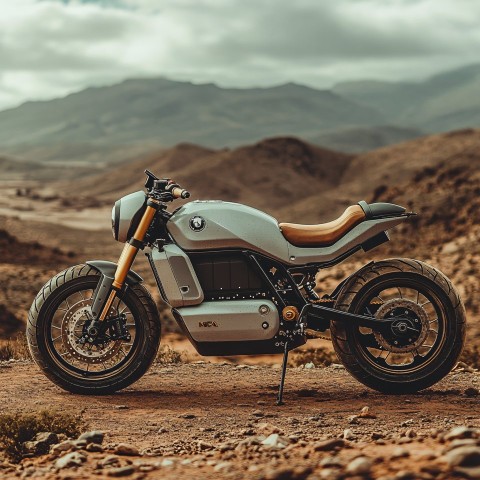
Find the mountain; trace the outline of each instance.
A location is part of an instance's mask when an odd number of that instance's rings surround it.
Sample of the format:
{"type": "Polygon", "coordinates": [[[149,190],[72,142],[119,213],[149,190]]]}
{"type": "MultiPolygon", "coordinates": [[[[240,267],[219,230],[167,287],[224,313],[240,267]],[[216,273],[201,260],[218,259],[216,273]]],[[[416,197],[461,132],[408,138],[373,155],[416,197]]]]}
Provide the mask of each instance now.
{"type": "Polygon", "coordinates": [[[436,75],[421,82],[397,82],[361,81],[342,83],[335,86],[332,91],[345,98],[371,108],[380,113],[393,125],[416,127],[428,132],[436,132],[471,127],[480,126],[480,63],[436,75]]]}
{"type": "MultiPolygon", "coordinates": [[[[128,80],[116,85],[106,87],[90,88],[63,98],[49,101],[28,102],[17,108],[0,112],[0,151],[11,151],[20,145],[24,149],[28,147],[84,146],[88,149],[114,146],[150,144],[160,146],[171,146],[180,142],[196,143],[209,147],[235,146],[275,135],[300,135],[308,138],[322,131],[361,125],[374,125],[383,124],[384,120],[380,114],[368,107],[361,106],[330,91],[318,90],[295,84],[287,84],[271,88],[227,89],[211,84],[198,85],[156,78],[128,80]]],[[[82,154],[68,152],[75,160],[82,154]]]]}

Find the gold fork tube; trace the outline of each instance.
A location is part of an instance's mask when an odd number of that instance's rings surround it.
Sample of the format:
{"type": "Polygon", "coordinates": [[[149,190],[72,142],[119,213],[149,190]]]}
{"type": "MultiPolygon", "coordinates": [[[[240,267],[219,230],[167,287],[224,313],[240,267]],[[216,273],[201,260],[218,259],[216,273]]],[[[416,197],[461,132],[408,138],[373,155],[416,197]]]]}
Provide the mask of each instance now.
{"type": "MultiPolygon", "coordinates": [[[[112,285],[114,289],[111,291],[107,301],[99,317],[99,320],[104,320],[107,315],[116,296],[116,292],[122,289],[123,285],[138,252],[138,248],[128,243],[126,243],[118,261],[113,283],[112,285]]],[[[157,210],[153,207],[147,206],[140,222],[133,236],[133,239],[142,242],[144,239],[146,233],[152,222],[157,210]]]]}

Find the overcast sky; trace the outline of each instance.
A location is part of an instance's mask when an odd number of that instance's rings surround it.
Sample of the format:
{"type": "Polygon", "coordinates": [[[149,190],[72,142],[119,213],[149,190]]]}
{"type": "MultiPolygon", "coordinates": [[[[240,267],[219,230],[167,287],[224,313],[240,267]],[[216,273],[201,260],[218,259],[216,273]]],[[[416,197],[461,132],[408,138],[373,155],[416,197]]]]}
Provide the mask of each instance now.
{"type": "Polygon", "coordinates": [[[266,86],[291,81],[323,88],[340,81],[367,78],[392,80],[421,78],[443,70],[480,61],[480,1],[476,0],[83,0],[0,0],[0,109],[17,105],[25,100],[58,97],[88,86],[114,83],[130,77],[160,76],[196,82],[213,82],[223,86],[266,86]]]}

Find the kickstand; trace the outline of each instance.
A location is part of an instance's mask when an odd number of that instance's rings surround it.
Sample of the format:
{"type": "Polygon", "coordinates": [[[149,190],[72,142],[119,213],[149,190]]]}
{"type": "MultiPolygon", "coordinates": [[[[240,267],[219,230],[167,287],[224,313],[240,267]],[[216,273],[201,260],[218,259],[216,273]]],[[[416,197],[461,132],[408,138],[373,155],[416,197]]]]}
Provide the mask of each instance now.
{"type": "Polygon", "coordinates": [[[285,342],[283,361],[282,366],[281,377],[276,404],[279,406],[284,405],[283,398],[283,394],[285,378],[288,359],[288,352],[289,354],[288,345],[288,341],[285,342]]]}

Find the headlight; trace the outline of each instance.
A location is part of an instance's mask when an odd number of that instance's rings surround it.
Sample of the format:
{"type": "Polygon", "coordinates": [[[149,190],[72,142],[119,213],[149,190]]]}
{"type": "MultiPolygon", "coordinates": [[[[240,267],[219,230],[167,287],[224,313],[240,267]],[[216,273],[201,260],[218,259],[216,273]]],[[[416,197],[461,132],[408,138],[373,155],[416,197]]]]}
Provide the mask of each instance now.
{"type": "Polygon", "coordinates": [[[146,196],[144,192],[140,191],[123,197],[116,202],[112,210],[112,233],[115,240],[124,243],[131,237],[141,219],[141,218],[146,207],[146,196]]]}

